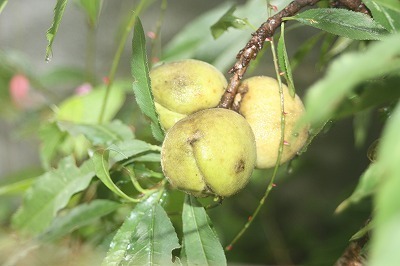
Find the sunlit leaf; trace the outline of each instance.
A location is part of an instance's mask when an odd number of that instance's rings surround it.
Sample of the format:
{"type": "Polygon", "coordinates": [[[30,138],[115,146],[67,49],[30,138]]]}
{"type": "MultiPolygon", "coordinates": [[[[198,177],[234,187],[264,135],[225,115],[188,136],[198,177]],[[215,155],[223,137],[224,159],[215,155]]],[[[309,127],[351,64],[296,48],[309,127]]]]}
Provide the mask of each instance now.
{"type": "Polygon", "coordinates": [[[400,42],[400,33],[389,37],[383,41],[371,44],[365,51],[345,54],[333,62],[328,69],[326,76],[313,85],[308,91],[305,98],[305,103],[307,112],[305,118],[309,121],[316,124],[320,123],[329,119],[341,103],[352,90],[360,83],[366,80],[372,79],[386,74],[393,73],[400,70],[400,42]]]}
{"type": "Polygon", "coordinates": [[[399,191],[400,187],[400,165],[399,161],[400,155],[400,141],[399,137],[400,127],[400,103],[397,106],[388,120],[382,135],[378,152],[376,164],[380,165],[382,182],[376,189],[376,194],[374,202],[374,219],[375,225],[371,242],[371,249],[369,265],[375,266],[382,265],[396,265],[400,259],[400,255],[398,248],[400,245],[400,195],[399,191]]]}
{"type": "Polygon", "coordinates": [[[48,43],[46,50],[46,61],[49,61],[52,56],[52,46],[53,42],[58,30],[67,2],[67,0],[57,0],[56,6],[55,6],[54,10],[54,14],[53,21],[51,26],[47,31],[46,36],[48,43]]]}
{"type": "Polygon", "coordinates": [[[94,175],[94,173],[91,161],[87,161],[78,168],[75,163],[72,157],[67,157],[60,161],[58,168],[48,172],[39,177],[25,195],[22,206],[13,217],[13,226],[17,229],[29,234],[38,234],[48,227],[55,217],[58,211],[66,206],[72,195],[85,189],[89,184],[94,175]]]}
{"type": "Polygon", "coordinates": [[[135,80],[133,83],[133,88],[135,95],[137,103],[144,115],[146,115],[151,121],[151,127],[153,135],[158,141],[162,141],[164,138],[164,133],[161,128],[155,108],[153,96],[151,90],[151,84],[149,76],[149,70],[147,57],[146,52],[146,44],[145,37],[142,25],[139,19],[137,19],[135,24],[133,37],[132,42],[132,52],[131,69],[132,75],[135,80]]]}
{"type": "Polygon", "coordinates": [[[211,222],[201,204],[193,196],[186,195],[182,216],[184,240],[184,246],[187,263],[189,265],[225,265],[227,264],[223,248],[214,230],[213,230],[211,222]]]}
{"type": "Polygon", "coordinates": [[[292,17],[285,18],[289,20],[296,20],[306,25],[314,27],[336,35],[358,40],[379,40],[389,33],[381,25],[377,23],[369,16],[365,14],[344,9],[326,8],[317,8],[313,9],[307,10],[292,17]]]}
{"type": "Polygon", "coordinates": [[[115,120],[111,122],[106,124],[79,124],[63,121],[57,122],[61,130],[66,131],[70,134],[74,136],[83,135],[94,145],[103,145],[107,146],[117,142],[133,139],[134,137],[132,130],[129,127],[118,120],[115,120]]]}
{"type": "Polygon", "coordinates": [[[397,0],[376,0],[377,3],[388,8],[395,10],[398,12],[400,12],[400,2],[397,0]]]}
{"type": "Polygon", "coordinates": [[[128,140],[111,145],[107,148],[111,151],[111,156],[113,160],[118,161],[129,158],[129,157],[138,155],[148,151],[160,151],[160,147],[158,146],[152,145],[148,143],[141,140],[135,139],[130,139],[132,140],[128,140]]]}
{"type": "Polygon", "coordinates": [[[113,239],[106,257],[103,262],[102,266],[123,265],[172,265],[172,251],[180,247],[177,236],[170,220],[162,207],[157,202],[157,195],[154,195],[143,202],[138,204],[127,218],[113,239]]]}
{"type": "Polygon", "coordinates": [[[278,58],[279,66],[280,71],[283,72],[283,75],[287,83],[289,90],[290,95],[293,97],[295,96],[295,89],[292,74],[292,72],[288,56],[286,49],[286,46],[284,37],[285,23],[282,23],[281,28],[281,34],[278,42],[277,49],[278,58]]]}
{"type": "Polygon", "coordinates": [[[84,226],[91,224],[100,218],[116,210],[121,204],[112,201],[99,199],[93,201],[89,203],[82,204],[77,206],[71,210],[65,215],[56,217],[51,225],[44,234],[39,237],[40,240],[45,241],[52,241],[64,236],[84,226]]]}
{"type": "Polygon", "coordinates": [[[216,23],[211,26],[211,31],[214,38],[215,40],[219,37],[226,31],[231,27],[238,29],[244,28],[245,27],[249,25],[249,23],[247,19],[243,19],[238,17],[232,14],[235,12],[236,8],[235,6],[232,6],[216,23]]]}
{"type": "MultiPolygon", "coordinates": [[[[60,121],[67,121],[76,123],[93,124],[97,124],[99,115],[101,111],[103,99],[105,98],[106,89],[103,85],[94,89],[88,93],[83,95],[75,95],[70,97],[60,104],[59,108],[56,112],[56,119],[60,121]]],[[[111,120],[122,106],[124,99],[124,94],[122,89],[116,84],[113,85],[112,93],[108,95],[107,107],[105,112],[103,121],[106,122],[111,120]]]]}
{"type": "Polygon", "coordinates": [[[400,13],[387,8],[383,6],[376,1],[370,0],[366,0],[364,1],[363,1],[371,12],[374,19],[374,20],[378,22],[383,26],[390,32],[395,32],[400,29],[400,13]]]}

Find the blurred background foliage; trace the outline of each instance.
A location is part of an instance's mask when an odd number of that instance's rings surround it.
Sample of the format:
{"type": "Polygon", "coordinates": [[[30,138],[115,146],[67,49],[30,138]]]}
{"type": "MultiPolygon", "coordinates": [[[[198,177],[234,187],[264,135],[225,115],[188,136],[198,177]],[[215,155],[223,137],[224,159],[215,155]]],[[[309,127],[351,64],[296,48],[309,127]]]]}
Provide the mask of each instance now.
{"type": "MultiPolygon", "coordinates": [[[[12,194],[0,195],[0,245],[5,252],[14,247],[10,238],[1,238],[8,234],[11,215],[20,203],[22,191],[32,183],[31,178],[42,173],[45,160],[40,139],[57,136],[52,129],[43,125],[53,113],[63,117],[62,107],[72,103],[65,102],[66,98],[107,84],[107,77],[116,48],[126,22],[134,5],[131,1],[103,1],[100,14],[84,11],[93,8],[85,6],[85,1],[76,1],[66,7],[64,17],[53,44],[52,59],[45,63],[46,40],[45,34],[51,23],[53,15],[54,1],[45,0],[33,4],[18,0],[8,2],[0,16],[0,185],[10,180],[21,180],[21,184],[12,194]],[[12,81],[22,90],[15,92],[10,90],[12,81]]],[[[351,236],[361,228],[371,213],[371,202],[367,200],[353,206],[339,214],[334,214],[336,207],[352,193],[362,173],[369,163],[368,149],[380,135],[387,109],[374,109],[363,115],[330,122],[323,132],[317,136],[308,149],[299,159],[281,167],[275,187],[255,222],[243,237],[226,256],[231,264],[332,265],[345,249],[351,236]],[[354,131],[354,126],[357,122],[363,124],[362,130],[354,131]]],[[[235,15],[246,18],[256,28],[267,18],[267,9],[259,8],[266,5],[261,0],[239,1],[178,1],[168,1],[164,14],[160,14],[161,1],[155,1],[140,14],[147,35],[151,62],[184,58],[195,58],[210,62],[225,73],[232,66],[236,54],[247,42],[253,29],[249,27],[239,30],[231,28],[218,39],[214,40],[209,29],[234,3],[238,7],[235,15]],[[160,25],[160,41],[152,43],[151,32],[155,33],[160,25]],[[159,17],[164,16],[161,25],[159,17]]],[[[335,50],[330,50],[333,37],[327,34],[316,38],[317,31],[308,27],[296,27],[286,33],[286,43],[289,56],[293,57],[305,41],[312,37],[314,47],[303,48],[304,58],[293,73],[298,94],[303,95],[309,86],[325,73],[324,63],[335,55],[335,50]]],[[[227,200],[220,206],[208,212],[223,243],[227,244],[242,227],[258,203],[269,181],[271,174],[269,170],[256,170],[250,184],[238,195],[227,200]]],[[[108,119],[115,114],[122,121],[132,127],[137,138],[153,142],[150,129],[137,107],[131,89],[130,62],[130,43],[126,42],[116,76],[116,85],[122,96],[114,101],[108,119]]],[[[67,247],[72,245],[64,242],[64,249],[56,251],[53,259],[61,261],[70,255],[95,258],[92,248],[81,243],[72,250],[67,247]]],[[[252,64],[251,74],[274,75],[274,69],[269,49],[252,64]]],[[[64,149],[73,149],[77,159],[85,156],[85,140],[75,139],[76,144],[67,143],[64,149]]],[[[360,44],[341,40],[336,49],[356,49],[360,44]]],[[[96,108],[91,114],[80,114],[86,122],[96,120],[96,108]]],[[[41,247],[37,254],[52,254],[56,247],[41,247]]],[[[271,2],[280,8],[286,5],[285,1],[271,2]]],[[[88,231],[97,229],[95,224],[83,229],[88,231]]],[[[72,152],[60,149],[58,156],[72,152]]],[[[181,193],[173,194],[171,198],[183,198],[181,193]]],[[[81,121],[77,114],[65,114],[81,121]]],[[[61,133],[54,141],[65,140],[61,133]]],[[[171,218],[179,227],[179,219],[171,218]]],[[[47,265],[52,265],[50,257],[47,265]]]]}

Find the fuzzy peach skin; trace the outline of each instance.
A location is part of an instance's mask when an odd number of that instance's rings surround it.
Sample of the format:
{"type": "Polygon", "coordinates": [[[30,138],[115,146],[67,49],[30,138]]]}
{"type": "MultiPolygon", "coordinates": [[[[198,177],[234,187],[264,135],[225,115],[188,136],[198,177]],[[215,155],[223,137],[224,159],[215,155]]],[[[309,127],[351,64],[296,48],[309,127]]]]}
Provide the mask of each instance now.
{"type": "Polygon", "coordinates": [[[239,114],[231,110],[215,108],[200,111],[186,117],[176,123],[167,133],[162,146],[161,157],[161,163],[164,174],[172,186],[198,197],[211,196],[227,197],[235,194],[247,185],[250,178],[256,162],[256,147],[254,135],[247,121],[239,114]]]}
{"type": "Polygon", "coordinates": [[[178,121],[188,115],[203,109],[215,107],[218,105],[219,101],[227,86],[227,82],[223,74],[213,66],[205,62],[192,59],[187,59],[179,61],[165,63],[152,69],[150,73],[150,77],[156,110],[159,115],[160,124],[167,130],[178,121]]]}
{"type": "MultiPolygon", "coordinates": [[[[250,125],[254,133],[257,147],[257,159],[256,168],[270,168],[274,166],[277,160],[280,141],[281,141],[281,100],[279,92],[279,86],[277,80],[273,78],[264,76],[256,76],[243,81],[239,89],[241,91],[245,91],[240,107],[240,112],[246,119],[250,125]]],[[[301,100],[296,94],[294,98],[290,96],[288,88],[283,84],[284,105],[285,119],[284,143],[283,152],[281,159],[281,164],[293,158],[296,154],[303,146],[307,140],[309,127],[307,126],[300,128],[296,125],[300,117],[304,114],[305,110],[301,100]]]]}

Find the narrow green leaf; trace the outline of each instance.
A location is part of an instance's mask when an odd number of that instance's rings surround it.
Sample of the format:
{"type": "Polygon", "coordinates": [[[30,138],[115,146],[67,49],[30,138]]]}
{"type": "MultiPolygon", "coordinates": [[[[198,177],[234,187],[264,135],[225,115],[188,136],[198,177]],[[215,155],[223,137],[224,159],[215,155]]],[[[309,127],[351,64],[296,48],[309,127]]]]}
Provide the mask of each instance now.
{"type": "Polygon", "coordinates": [[[0,15],[8,2],[8,0],[0,0],[0,15]]]}
{"type": "Polygon", "coordinates": [[[160,151],[160,147],[159,147],[137,139],[130,139],[132,140],[128,140],[111,145],[110,145],[108,149],[112,152],[111,156],[113,160],[118,161],[129,158],[129,157],[138,155],[145,152],[150,151],[160,151]]]}
{"type": "Polygon", "coordinates": [[[143,202],[138,204],[127,218],[113,239],[106,257],[102,264],[103,266],[124,265],[172,265],[172,251],[180,247],[177,236],[171,222],[163,209],[157,202],[158,195],[154,194],[150,198],[143,202]]]}
{"type": "Polygon", "coordinates": [[[314,27],[336,35],[358,40],[379,40],[389,33],[381,25],[375,22],[372,18],[365,14],[344,9],[326,8],[318,8],[305,11],[292,17],[284,18],[288,20],[295,20],[306,25],[314,27]]]}
{"type": "Polygon", "coordinates": [[[371,12],[374,19],[376,21],[386,28],[388,31],[393,33],[400,29],[400,13],[387,8],[383,6],[376,1],[372,0],[367,0],[363,1],[371,12]]]}
{"type": "Polygon", "coordinates": [[[52,46],[56,33],[57,35],[58,28],[62,18],[67,2],[67,0],[57,0],[56,6],[55,6],[54,10],[54,14],[53,21],[51,26],[47,31],[46,36],[48,43],[46,50],[46,58],[45,56],[46,62],[50,60],[52,56],[52,46]]]}
{"type": "Polygon", "coordinates": [[[374,228],[374,221],[372,220],[369,222],[362,228],[351,237],[349,241],[354,241],[361,238],[368,233],[374,228]]]}
{"type": "Polygon", "coordinates": [[[371,241],[371,249],[369,265],[375,266],[382,265],[396,265],[400,260],[400,254],[398,250],[400,243],[400,195],[399,191],[400,187],[400,166],[399,162],[400,154],[400,141],[399,137],[400,127],[400,104],[397,105],[386,125],[383,132],[377,157],[377,163],[381,168],[381,183],[377,188],[374,204],[374,218],[375,224],[373,237],[371,241]]]}
{"type": "Polygon", "coordinates": [[[58,122],[58,126],[59,126],[61,130],[66,131],[73,136],[83,135],[94,145],[104,145],[108,146],[114,143],[133,139],[134,137],[132,130],[129,127],[118,120],[115,120],[110,123],[100,125],[96,124],[91,125],[89,124],[79,124],[63,121],[58,122]]]}
{"type": "Polygon", "coordinates": [[[193,196],[186,195],[182,214],[184,247],[187,263],[189,265],[225,265],[227,264],[223,248],[214,230],[213,230],[211,222],[201,204],[193,196]]]}
{"type": "Polygon", "coordinates": [[[112,180],[109,173],[109,168],[110,168],[108,160],[109,155],[109,151],[107,150],[98,150],[93,154],[92,159],[96,175],[110,190],[125,200],[131,202],[138,202],[138,200],[132,198],[127,195],[121,190],[115,184],[112,180]]]}
{"type": "Polygon", "coordinates": [[[361,176],[359,181],[354,191],[349,198],[345,200],[339,205],[335,211],[337,214],[348,208],[351,204],[355,204],[361,201],[361,200],[374,194],[379,184],[382,180],[380,173],[381,170],[379,165],[375,163],[369,164],[369,166],[361,176]]]}
{"type": "Polygon", "coordinates": [[[121,204],[112,201],[99,199],[93,201],[89,203],[81,204],[74,208],[66,214],[62,216],[58,216],[53,222],[46,232],[39,237],[40,240],[45,241],[53,241],[70,233],[75,230],[87,225],[91,224],[100,218],[116,210],[121,204]]]}
{"type": "Polygon", "coordinates": [[[151,84],[149,74],[149,70],[147,57],[146,52],[146,42],[144,33],[142,25],[139,18],[137,19],[135,24],[133,37],[132,40],[132,52],[131,69],[132,75],[135,81],[133,83],[133,88],[135,95],[137,103],[144,115],[146,115],[151,121],[151,127],[153,135],[158,141],[162,141],[164,138],[164,133],[161,128],[155,108],[153,96],[151,90],[151,84]]]}
{"type": "Polygon", "coordinates": [[[216,39],[222,35],[223,33],[227,31],[229,27],[232,27],[237,29],[241,29],[247,26],[249,26],[249,21],[246,19],[242,19],[238,17],[233,15],[236,9],[236,6],[232,6],[218,21],[211,26],[211,30],[212,36],[216,39]]]}
{"type": "Polygon", "coordinates": [[[305,119],[312,123],[317,124],[329,119],[341,103],[357,85],[367,80],[391,73],[395,73],[400,70],[400,34],[395,34],[382,41],[371,44],[365,51],[345,54],[333,62],[328,69],[326,76],[312,86],[308,91],[305,98],[305,103],[307,112],[305,119]]]}
{"type": "Polygon", "coordinates": [[[283,71],[283,74],[288,86],[290,95],[295,98],[295,89],[292,74],[292,72],[289,60],[286,49],[285,41],[284,37],[285,23],[282,23],[281,28],[281,34],[278,42],[277,49],[279,68],[282,73],[283,71]]]}
{"type": "MultiPolygon", "coordinates": [[[[56,114],[56,119],[60,121],[67,121],[76,123],[93,124],[98,124],[98,117],[101,110],[103,100],[106,93],[106,89],[104,85],[99,87],[94,89],[90,92],[83,95],[75,95],[67,99],[60,104],[56,114]]],[[[106,122],[111,120],[116,114],[123,104],[125,98],[123,90],[116,83],[113,86],[112,92],[109,96],[107,108],[105,112],[103,121],[106,122]]]]}
{"type": "Polygon", "coordinates": [[[43,232],[54,219],[58,211],[66,206],[72,195],[83,190],[88,186],[94,175],[93,167],[91,162],[87,161],[77,168],[72,157],[67,157],[60,161],[58,168],[46,173],[39,177],[32,187],[28,190],[24,198],[22,206],[13,217],[13,226],[17,229],[29,234],[37,234],[43,232]]]}
{"type": "Polygon", "coordinates": [[[143,155],[137,156],[132,158],[132,162],[159,162],[161,161],[161,157],[160,153],[148,153],[143,155]]]}
{"type": "Polygon", "coordinates": [[[400,1],[396,0],[376,0],[377,3],[381,5],[396,11],[399,12],[400,12],[400,1]]]}

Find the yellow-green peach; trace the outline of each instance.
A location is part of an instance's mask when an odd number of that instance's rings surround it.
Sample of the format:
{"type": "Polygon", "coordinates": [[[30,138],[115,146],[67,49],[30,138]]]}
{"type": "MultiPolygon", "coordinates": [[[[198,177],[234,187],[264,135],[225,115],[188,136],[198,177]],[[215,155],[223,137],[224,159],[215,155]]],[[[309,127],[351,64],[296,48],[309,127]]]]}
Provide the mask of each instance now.
{"type": "Polygon", "coordinates": [[[172,186],[198,197],[211,196],[227,197],[237,193],[248,183],[256,162],[256,148],[254,134],[246,120],[239,114],[230,110],[217,108],[203,110],[190,115],[177,122],[167,133],[162,146],[161,157],[161,163],[164,174],[172,186]]]}

